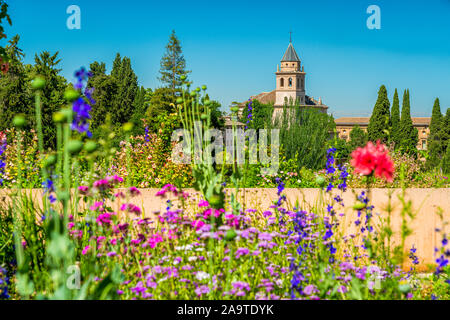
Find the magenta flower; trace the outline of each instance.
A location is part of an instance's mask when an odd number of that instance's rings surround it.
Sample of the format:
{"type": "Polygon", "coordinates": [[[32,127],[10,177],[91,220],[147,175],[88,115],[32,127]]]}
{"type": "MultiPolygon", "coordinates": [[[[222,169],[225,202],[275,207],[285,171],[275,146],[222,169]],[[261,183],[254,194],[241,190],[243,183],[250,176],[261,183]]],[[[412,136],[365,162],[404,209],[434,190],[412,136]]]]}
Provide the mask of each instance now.
{"type": "Polygon", "coordinates": [[[137,215],[141,214],[141,209],[137,206],[133,204],[129,203],[127,204],[122,204],[121,208],[119,208],[123,211],[128,211],[129,213],[133,213],[137,215]]]}
{"type": "Polygon", "coordinates": [[[135,187],[133,186],[129,188],[129,193],[133,196],[137,196],[141,194],[141,192],[135,187]]]}
{"type": "Polygon", "coordinates": [[[82,251],[82,252],[83,255],[88,254],[86,253],[90,250],[90,246],[85,246],[83,250],[82,251]]]}

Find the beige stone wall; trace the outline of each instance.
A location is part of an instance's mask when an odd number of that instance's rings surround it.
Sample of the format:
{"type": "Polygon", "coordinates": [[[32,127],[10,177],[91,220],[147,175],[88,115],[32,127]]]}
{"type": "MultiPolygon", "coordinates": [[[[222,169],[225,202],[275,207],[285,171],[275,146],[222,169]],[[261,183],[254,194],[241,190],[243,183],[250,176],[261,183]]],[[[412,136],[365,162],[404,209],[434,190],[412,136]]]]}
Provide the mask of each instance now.
{"type": "MultiPolygon", "coordinates": [[[[411,201],[411,208],[415,215],[413,220],[408,220],[408,225],[414,232],[406,239],[405,247],[408,251],[413,244],[417,249],[417,254],[420,259],[420,268],[425,270],[428,264],[433,264],[435,260],[434,253],[434,248],[440,245],[441,235],[435,230],[442,227],[440,219],[436,213],[441,210],[445,221],[450,222],[450,188],[440,189],[426,189],[412,188],[406,190],[405,201],[411,201]]],[[[401,189],[371,189],[370,199],[374,207],[374,222],[380,223],[381,219],[389,216],[387,208],[391,206],[391,225],[394,232],[393,245],[400,243],[400,230],[402,222],[401,213],[403,206],[399,197],[401,193],[401,189]]],[[[240,189],[239,200],[245,207],[265,211],[272,205],[272,201],[277,199],[276,189],[240,189]]],[[[133,203],[142,207],[146,217],[154,217],[154,213],[164,211],[167,205],[167,199],[162,199],[155,196],[158,189],[141,189],[141,195],[132,199],[133,203]]],[[[292,207],[298,203],[303,210],[309,210],[321,201],[319,189],[285,189],[288,205],[292,207]]],[[[343,232],[347,234],[354,233],[356,214],[352,207],[355,201],[355,194],[359,194],[364,189],[355,189],[346,191],[342,196],[346,205],[345,209],[337,212],[344,213],[341,223],[343,232]]],[[[41,198],[42,194],[41,190],[28,191],[36,201],[42,205],[41,198]]],[[[9,190],[1,189],[0,194],[0,203],[4,204],[9,201],[7,194],[9,190]]],[[[195,205],[196,200],[200,198],[199,193],[191,189],[186,190],[192,195],[193,202],[186,206],[195,205]]],[[[119,210],[117,203],[112,209],[119,210]]],[[[447,226],[446,232],[450,232],[450,227],[447,226]]],[[[323,203],[319,208],[326,208],[323,203]]],[[[80,200],[80,207],[84,205],[80,200]]],[[[326,194],[326,198],[331,197],[326,194]]]]}

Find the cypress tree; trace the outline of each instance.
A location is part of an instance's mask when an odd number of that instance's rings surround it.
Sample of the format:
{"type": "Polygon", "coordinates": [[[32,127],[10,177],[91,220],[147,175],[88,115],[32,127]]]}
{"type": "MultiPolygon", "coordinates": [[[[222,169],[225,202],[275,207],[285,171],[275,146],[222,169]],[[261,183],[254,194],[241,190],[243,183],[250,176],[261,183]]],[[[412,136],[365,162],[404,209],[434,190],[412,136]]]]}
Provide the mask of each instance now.
{"type": "Polygon", "coordinates": [[[111,119],[113,124],[121,124],[130,121],[135,105],[135,101],[138,90],[138,86],[137,77],[132,68],[130,59],[128,57],[124,57],[119,64],[120,56],[118,53],[112,67],[111,76],[115,79],[118,85],[117,92],[113,101],[113,111],[111,114],[111,119]]]}
{"type": "Polygon", "coordinates": [[[436,98],[432,111],[432,115],[430,125],[430,133],[428,141],[429,151],[429,157],[427,163],[429,167],[433,167],[439,164],[445,150],[444,146],[442,144],[442,135],[444,131],[443,124],[443,117],[441,113],[439,100],[440,99],[436,98]]]}
{"type": "Polygon", "coordinates": [[[418,135],[418,131],[413,125],[410,112],[410,104],[409,89],[404,91],[402,109],[401,113],[400,128],[400,150],[411,155],[415,155],[417,151],[418,135]]]}
{"type": "Polygon", "coordinates": [[[390,125],[390,103],[387,94],[386,86],[382,85],[379,90],[378,97],[371,116],[368,126],[368,139],[374,142],[378,140],[382,142],[387,142],[388,138],[388,132],[390,125]]]}
{"type": "Polygon", "coordinates": [[[395,90],[391,112],[391,141],[395,143],[395,148],[398,148],[400,144],[400,110],[399,99],[397,89],[395,89],[395,90]]]}
{"type": "Polygon", "coordinates": [[[168,44],[166,46],[166,52],[162,58],[160,64],[160,76],[158,79],[162,82],[168,87],[171,88],[175,95],[180,88],[182,84],[180,77],[186,75],[191,72],[186,70],[186,63],[183,55],[181,46],[180,42],[176,36],[174,29],[170,36],[168,44]]]}
{"type": "Polygon", "coordinates": [[[442,170],[444,174],[450,174],[450,141],[449,141],[446,147],[446,152],[442,160],[442,170]]]}
{"type": "Polygon", "coordinates": [[[445,117],[443,117],[442,133],[441,138],[442,144],[444,147],[444,152],[448,145],[448,143],[450,140],[450,108],[447,108],[445,117]]]}

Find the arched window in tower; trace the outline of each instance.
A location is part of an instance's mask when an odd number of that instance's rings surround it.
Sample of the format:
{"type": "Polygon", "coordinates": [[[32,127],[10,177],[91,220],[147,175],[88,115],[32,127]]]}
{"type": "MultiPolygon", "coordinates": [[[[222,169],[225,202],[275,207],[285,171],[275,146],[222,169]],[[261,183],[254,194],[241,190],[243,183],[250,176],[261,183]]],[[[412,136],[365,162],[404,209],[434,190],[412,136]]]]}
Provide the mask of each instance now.
{"type": "Polygon", "coordinates": [[[300,82],[298,78],[296,78],[296,82],[297,86],[296,86],[298,90],[300,87],[300,82]]]}
{"type": "Polygon", "coordinates": [[[284,78],[280,78],[280,87],[284,87],[284,78]]]}
{"type": "Polygon", "coordinates": [[[304,89],[304,81],[305,80],[301,79],[301,88],[304,89]]]}
{"type": "Polygon", "coordinates": [[[292,78],[289,78],[288,83],[289,87],[292,87],[292,78]]]}

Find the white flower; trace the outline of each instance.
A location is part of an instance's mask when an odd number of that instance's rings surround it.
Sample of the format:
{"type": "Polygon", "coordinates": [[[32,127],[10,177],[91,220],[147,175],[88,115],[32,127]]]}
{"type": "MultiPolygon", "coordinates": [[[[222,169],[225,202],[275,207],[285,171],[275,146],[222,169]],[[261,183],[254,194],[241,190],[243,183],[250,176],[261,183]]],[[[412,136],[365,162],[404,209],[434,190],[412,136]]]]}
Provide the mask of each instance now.
{"type": "Polygon", "coordinates": [[[196,275],[196,279],[200,281],[204,280],[209,279],[210,275],[207,273],[203,271],[198,271],[196,275]]]}

